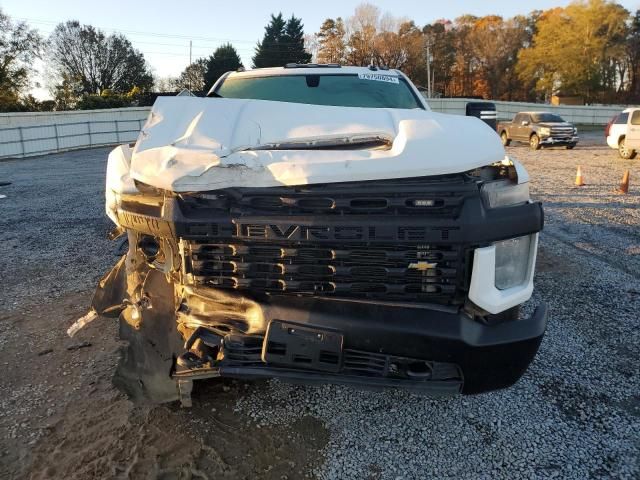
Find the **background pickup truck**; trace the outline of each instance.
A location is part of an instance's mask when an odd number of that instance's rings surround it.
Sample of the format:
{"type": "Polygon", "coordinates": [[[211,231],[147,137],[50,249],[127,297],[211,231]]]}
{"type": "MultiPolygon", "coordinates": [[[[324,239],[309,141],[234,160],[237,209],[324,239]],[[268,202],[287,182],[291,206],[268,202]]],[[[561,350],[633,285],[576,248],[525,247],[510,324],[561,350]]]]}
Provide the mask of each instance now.
{"type": "Polygon", "coordinates": [[[563,120],[560,116],[546,112],[519,112],[511,122],[499,122],[497,126],[497,130],[502,140],[503,145],[508,146],[512,141],[528,142],[532,150],[537,150],[544,146],[564,146],[568,149],[574,148],[578,141],[577,128],[572,124],[563,120]]]}

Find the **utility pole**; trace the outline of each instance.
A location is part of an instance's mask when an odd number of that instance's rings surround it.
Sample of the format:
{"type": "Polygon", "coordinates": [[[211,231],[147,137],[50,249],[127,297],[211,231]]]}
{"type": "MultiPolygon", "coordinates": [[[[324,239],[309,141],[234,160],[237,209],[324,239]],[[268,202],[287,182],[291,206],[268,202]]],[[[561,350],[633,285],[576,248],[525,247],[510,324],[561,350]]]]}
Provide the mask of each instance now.
{"type": "MultiPolygon", "coordinates": [[[[191,78],[191,70],[190,68],[187,69],[188,75],[187,74],[188,80],[189,93],[190,92],[192,91],[191,78]]],[[[189,67],[192,65],[192,42],[190,39],[189,46],[189,67]]]]}
{"type": "Polygon", "coordinates": [[[435,91],[433,91],[435,87],[435,68],[433,68],[432,71],[431,88],[434,95],[435,93],[435,91]]]}
{"type": "Polygon", "coordinates": [[[427,97],[431,99],[431,71],[430,66],[431,62],[430,53],[430,45],[428,40],[427,40],[426,44],[426,48],[427,54],[426,52],[427,68],[427,97]]]}

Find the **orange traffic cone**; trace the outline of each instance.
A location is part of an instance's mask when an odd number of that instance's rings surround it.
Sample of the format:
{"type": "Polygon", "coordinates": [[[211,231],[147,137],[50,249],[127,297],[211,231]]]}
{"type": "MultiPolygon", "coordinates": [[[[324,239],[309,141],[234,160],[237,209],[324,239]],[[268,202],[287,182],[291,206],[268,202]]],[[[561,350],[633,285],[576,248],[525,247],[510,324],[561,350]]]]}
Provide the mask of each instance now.
{"type": "Polygon", "coordinates": [[[581,167],[582,166],[578,165],[577,170],[575,182],[576,187],[577,186],[584,186],[585,184],[582,176],[581,167]]]}
{"type": "Polygon", "coordinates": [[[623,178],[619,188],[616,192],[623,194],[627,194],[629,190],[629,186],[630,176],[629,170],[626,170],[623,176],[623,178]]]}

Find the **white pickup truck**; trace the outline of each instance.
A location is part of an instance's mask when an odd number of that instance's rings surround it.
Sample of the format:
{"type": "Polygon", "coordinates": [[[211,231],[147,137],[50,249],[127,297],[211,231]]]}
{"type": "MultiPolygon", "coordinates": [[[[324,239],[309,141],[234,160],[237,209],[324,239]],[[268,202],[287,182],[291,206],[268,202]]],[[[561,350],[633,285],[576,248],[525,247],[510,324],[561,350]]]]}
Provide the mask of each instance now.
{"type": "Polygon", "coordinates": [[[159,401],[179,399],[188,406],[193,380],[215,377],[278,377],[289,381],[345,383],[356,386],[404,388],[431,394],[477,393],[507,387],[518,380],[534,357],[546,329],[546,307],[542,304],[529,318],[519,318],[518,307],[532,295],[538,233],[543,227],[543,207],[529,198],[528,174],[521,164],[508,158],[495,132],[478,118],[433,113],[411,81],[398,70],[298,64],[224,74],[205,98],[164,97],[157,100],[134,148],[124,145],[111,152],[107,169],[106,212],[116,225],[113,237],[128,235],[129,251],[100,283],[93,301],[93,313],[120,317],[120,336],[130,343],[118,375],[129,392],[159,401]]]}

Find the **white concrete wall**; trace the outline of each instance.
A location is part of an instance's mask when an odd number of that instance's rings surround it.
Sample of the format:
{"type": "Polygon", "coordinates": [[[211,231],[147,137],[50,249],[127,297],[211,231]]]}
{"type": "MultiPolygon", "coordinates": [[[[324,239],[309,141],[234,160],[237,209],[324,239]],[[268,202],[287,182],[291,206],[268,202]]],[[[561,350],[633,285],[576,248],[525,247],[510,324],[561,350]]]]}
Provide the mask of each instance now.
{"type": "MultiPolygon", "coordinates": [[[[78,111],[48,112],[0,113],[0,158],[19,158],[73,149],[133,142],[136,138],[150,111],[150,107],[78,111]]],[[[518,111],[551,111],[558,114],[568,121],[578,124],[591,125],[604,125],[616,114],[623,110],[626,106],[557,106],[518,102],[495,101],[499,120],[510,120],[518,111]]],[[[428,103],[434,111],[452,114],[464,115],[467,102],[478,100],[460,99],[429,99],[428,103]]]]}
{"type": "MultiPolygon", "coordinates": [[[[558,114],[566,120],[573,123],[584,125],[606,125],[612,117],[627,107],[622,105],[600,106],[557,106],[542,104],[519,102],[493,101],[496,106],[498,120],[510,120],[514,117],[516,113],[523,111],[549,111],[558,114]]],[[[445,99],[429,99],[427,100],[432,109],[437,112],[454,114],[465,115],[467,102],[483,101],[482,100],[464,99],[445,99]]]]}
{"type": "Polygon", "coordinates": [[[54,112],[36,112],[0,113],[0,158],[17,158],[96,146],[134,142],[150,111],[148,107],[114,109],[54,112]]]}

